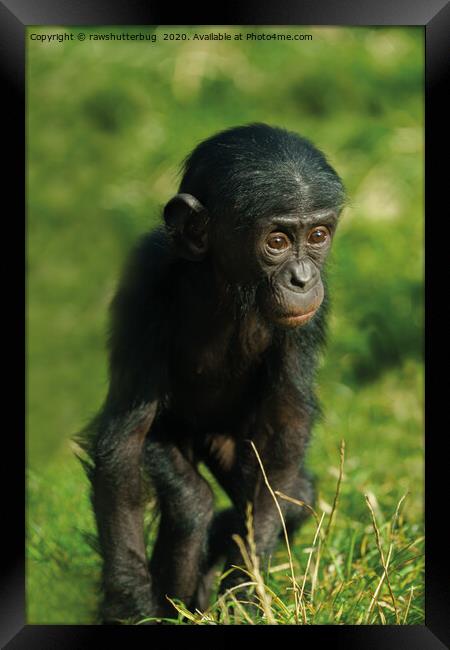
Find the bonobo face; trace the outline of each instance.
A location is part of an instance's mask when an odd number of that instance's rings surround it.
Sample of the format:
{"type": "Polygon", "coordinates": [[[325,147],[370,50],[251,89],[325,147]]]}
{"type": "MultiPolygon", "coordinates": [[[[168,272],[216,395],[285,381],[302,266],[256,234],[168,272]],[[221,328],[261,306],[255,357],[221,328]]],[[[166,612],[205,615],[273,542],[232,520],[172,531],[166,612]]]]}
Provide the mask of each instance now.
{"type": "Polygon", "coordinates": [[[306,139],[292,132],[262,124],[253,124],[224,131],[199,144],[186,160],[178,195],[168,203],[163,215],[177,255],[193,261],[206,262],[205,269],[212,269],[220,281],[216,284],[219,304],[226,303],[231,296],[242,311],[254,308],[270,321],[285,327],[301,326],[313,318],[324,297],[321,270],[330,247],[338,216],[345,203],[345,189],[341,180],[322,152],[306,139]]]}
{"type": "Polygon", "coordinates": [[[246,296],[254,295],[253,303],[268,320],[278,325],[290,328],[304,325],[312,319],[323,301],[324,293],[321,271],[329,250],[338,219],[338,209],[327,208],[307,212],[303,211],[291,212],[273,217],[258,216],[244,225],[225,216],[213,222],[209,218],[208,212],[196,198],[188,194],[177,194],[166,206],[164,215],[178,255],[194,262],[202,262],[206,257],[210,259],[217,275],[229,288],[243,288],[246,296]]]}
{"type": "Polygon", "coordinates": [[[269,320],[284,327],[295,327],[304,325],[312,319],[320,306],[324,296],[324,289],[321,276],[321,270],[330,248],[332,239],[337,222],[337,213],[331,210],[321,210],[309,214],[281,216],[259,221],[255,242],[255,253],[262,275],[267,278],[267,282],[263,282],[257,296],[260,309],[269,320]]]}

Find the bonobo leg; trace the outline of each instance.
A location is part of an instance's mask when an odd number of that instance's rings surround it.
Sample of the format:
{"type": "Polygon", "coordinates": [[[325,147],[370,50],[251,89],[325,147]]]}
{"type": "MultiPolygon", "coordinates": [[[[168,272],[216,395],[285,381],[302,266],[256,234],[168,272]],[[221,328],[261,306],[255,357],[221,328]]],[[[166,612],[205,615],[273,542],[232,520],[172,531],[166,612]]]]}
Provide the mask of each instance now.
{"type": "MultiPolygon", "coordinates": [[[[287,493],[286,495],[303,502],[312,509],[315,504],[315,493],[313,481],[305,469],[301,469],[291,492],[287,493]]],[[[297,504],[289,503],[288,501],[285,513],[285,520],[288,536],[293,535],[303,523],[311,514],[310,508],[302,507],[297,504]]],[[[283,500],[278,497],[279,502],[283,500]]]]}
{"type": "Polygon", "coordinates": [[[153,613],[150,577],[148,572],[143,533],[143,500],[141,478],[143,443],[155,415],[156,403],[145,404],[122,415],[109,416],[107,411],[102,413],[96,421],[96,436],[93,442],[91,453],[93,464],[90,474],[92,485],[92,501],[96,519],[103,562],[103,587],[104,599],[101,612],[103,623],[117,623],[125,619],[138,620],[153,613]]]}
{"type": "Polygon", "coordinates": [[[191,462],[174,443],[148,439],[145,452],[146,468],[156,489],[161,513],[159,529],[150,564],[154,592],[157,602],[157,616],[173,616],[176,612],[165,596],[179,598],[188,607],[195,607],[195,598],[200,578],[205,566],[206,559],[208,530],[213,514],[213,497],[212,490],[191,462]]]}
{"type": "MultiPolygon", "coordinates": [[[[236,509],[240,516],[240,520],[237,524],[235,532],[245,539],[247,532],[245,519],[247,502],[252,505],[254,538],[257,554],[260,560],[260,568],[264,569],[271,554],[274,550],[282,532],[282,524],[279,512],[261,474],[259,465],[255,472],[251,498],[236,500],[236,509]]],[[[305,487],[310,484],[299,474],[298,465],[287,461],[285,467],[271,467],[270,459],[262,459],[269,482],[274,491],[278,490],[290,496],[304,500],[309,502],[309,493],[305,487]]],[[[302,522],[308,514],[306,510],[287,502],[278,497],[278,502],[289,532],[293,532],[302,522]]],[[[220,590],[222,592],[247,580],[242,572],[236,570],[228,575],[222,582],[220,590]]],[[[232,565],[242,566],[242,559],[238,546],[234,543],[229,546],[229,551],[226,559],[225,570],[232,565]]]]}
{"type": "Polygon", "coordinates": [[[195,599],[195,607],[204,612],[210,604],[210,599],[217,567],[220,560],[224,560],[228,555],[233,545],[235,545],[232,535],[240,531],[240,519],[235,508],[229,508],[216,514],[209,531],[208,538],[207,556],[204,568],[204,572],[199,583],[195,599]]]}
{"type": "MultiPolygon", "coordinates": [[[[196,596],[195,605],[200,611],[205,611],[210,604],[211,593],[219,562],[227,559],[225,571],[233,564],[238,566],[242,564],[242,558],[235,542],[232,538],[233,534],[238,534],[245,540],[247,531],[244,517],[239,515],[238,510],[233,507],[216,514],[209,530],[207,559],[204,574],[201,579],[196,596]]],[[[287,530],[289,536],[293,535],[311,513],[309,509],[290,503],[278,497],[285,521],[287,530]]],[[[299,471],[287,495],[305,503],[312,507],[314,503],[314,491],[311,479],[304,469],[299,471]]],[[[247,580],[246,576],[240,571],[236,571],[223,581],[220,589],[222,593],[227,589],[247,580]]],[[[281,522],[277,511],[277,518],[274,522],[275,528],[279,528],[279,538],[284,538],[281,522]]],[[[266,548],[266,552],[272,550],[276,543],[275,539],[266,548]]],[[[260,541],[257,548],[260,554],[264,550],[260,541]]]]}
{"type": "MultiPolygon", "coordinates": [[[[235,533],[245,537],[247,532],[243,519],[235,508],[230,508],[217,514],[214,519],[209,534],[208,549],[206,571],[205,575],[200,586],[198,602],[198,609],[205,610],[209,604],[209,596],[215,572],[215,568],[221,559],[224,559],[232,553],[236,545],[232,537],[235,533]]],[[[289,536],[293,535],[296,531],[311,514],[309,509],[301,506],[284,501],[279,497],[277,497],[283,511],[287,530],[289,536]]],[[[310,507],[314,506],[315,497],[313,483],[307,472],[303,469],[299,472],[290,492],[286,495],[303,502],[310,507]]],[[[280,528],[279,537],[283,539],[284,535],[280,522],[280,528]]]]}

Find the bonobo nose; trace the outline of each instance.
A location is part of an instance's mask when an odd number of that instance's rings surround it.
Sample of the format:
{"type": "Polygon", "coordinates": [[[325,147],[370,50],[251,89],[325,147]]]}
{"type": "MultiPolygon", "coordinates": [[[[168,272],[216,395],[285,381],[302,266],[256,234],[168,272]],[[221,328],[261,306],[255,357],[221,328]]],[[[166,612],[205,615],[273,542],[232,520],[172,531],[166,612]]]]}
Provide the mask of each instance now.
{"type": "Polygon", "coordinates": [[[300,262],[290,265],[287,271],[286,283],[289,288],[293,290],[303,290],[308,289],[314,277],[314,270],[312,266],[309,262],[301,261],[300,262]]]}

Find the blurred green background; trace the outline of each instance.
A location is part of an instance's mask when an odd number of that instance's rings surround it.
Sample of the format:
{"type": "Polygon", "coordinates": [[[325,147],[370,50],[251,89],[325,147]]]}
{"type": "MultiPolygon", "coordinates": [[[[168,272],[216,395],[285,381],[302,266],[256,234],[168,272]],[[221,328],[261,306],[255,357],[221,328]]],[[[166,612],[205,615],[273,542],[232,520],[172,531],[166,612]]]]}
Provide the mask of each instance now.
{"type": "MultiPolygon", "coordinates": [[[[100,405],[107,387],[105,341],[107,310],[125,255],[140,234],[159,222],[162,207],[176,190],[179,164],[194,145],[217,130],[259,120],[297,131],[322,148],[345,181],[350,200],[337,234],[329,267],[332,309],[328,347],[317,382],[326,417],[317,427],[309,454],[309,466],[319,478],[320,502],[325,509],[333,495],[340,439],[347,441],[346,473],[340,505],[342,533],[370,521],[362,494],[372,493],[381,519],[391,515],[400,497],[409,490],[404,524],[411,538],[422,530],[423,446],[423,329],[423,28],[241,28],[155,29],[158,41],[89,41],[90,33],[148,33],[150,28],[27,28],[30,34],[74,34],[75,40],[48,43],[27,39],[28,220],[27,225],[27,309],[28,621],[32,623],[90,623],[95,615],[99,564],[82,531],[93,532],[86,480],[73,455],[70,436],[80,429],[100,405]],[[162,33],[192,33],[226,32],[233,35],[250,32],[312,34],[310,41],[162,41],[162,33]],[[81,31],[88,37],[83,43],[75,37],[81,31]]],[[[413,622],[421,622],[419,604],[413,622]]]]}

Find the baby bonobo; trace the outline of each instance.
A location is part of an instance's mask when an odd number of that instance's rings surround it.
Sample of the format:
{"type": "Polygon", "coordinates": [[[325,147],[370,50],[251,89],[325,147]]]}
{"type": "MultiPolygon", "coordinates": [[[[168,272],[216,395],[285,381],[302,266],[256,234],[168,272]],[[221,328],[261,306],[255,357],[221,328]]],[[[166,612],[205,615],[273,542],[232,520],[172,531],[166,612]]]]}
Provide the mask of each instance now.
{"type": "MultiPolygon", "coordinates": [[[[304,454],[317,408],[313,387],[316,359],[324,337],[327,297],[323,270],[344,201],[342,181],[319,150],[299,135],[261,123],[226,130],[200,143],[186,159],[179,191],[164,207],[164,224],[143,236],[132,255],[112,304],[109,390],[101,411],[79,438],[88,455],[89,477],[103,563],[103,623],[136,622],[146,617],[175,616],[175,610],[165,596],[181,599],[187,607],[205,609],[208,605],[210,577],[221,560],[224,568],[243,563],[232,534],[244,536],[247,504],[252,506],[256,550],[262,562],[272,553],[280,535],[281,522],[251,443],[256,447],[272,488],[312,505],[314,501],[313,489],[304,468],[304,454]],[[146,556],[142,515],[150,481],[161,509],[159,529],[150,561],[146,556]],[[215,515],[212,489],[197,469],[204,462],[231,499],[233,507],[215,515]]],[[[293,531],[307,515],[307,510],[284,500],[280,502],[289,531],[293,531]]],[[[234,569],[221,584],[221,591],[245,581],[244,573],[234,569]]]]}

